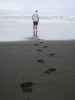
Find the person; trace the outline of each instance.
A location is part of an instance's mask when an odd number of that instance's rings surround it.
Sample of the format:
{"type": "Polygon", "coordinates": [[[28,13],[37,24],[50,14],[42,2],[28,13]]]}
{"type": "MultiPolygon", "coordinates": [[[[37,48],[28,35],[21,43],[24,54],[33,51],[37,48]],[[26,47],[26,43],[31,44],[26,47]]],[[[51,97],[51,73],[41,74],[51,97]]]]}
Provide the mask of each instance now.
{"type": "Polygon", "coordinates": [[[36,37],[37,37],[37,31],[38,33],[37,28],[39,20],[38,11],[39,10],[35,10],[35,12],[32,16],[33,24],[33,36],[36,37]]]}

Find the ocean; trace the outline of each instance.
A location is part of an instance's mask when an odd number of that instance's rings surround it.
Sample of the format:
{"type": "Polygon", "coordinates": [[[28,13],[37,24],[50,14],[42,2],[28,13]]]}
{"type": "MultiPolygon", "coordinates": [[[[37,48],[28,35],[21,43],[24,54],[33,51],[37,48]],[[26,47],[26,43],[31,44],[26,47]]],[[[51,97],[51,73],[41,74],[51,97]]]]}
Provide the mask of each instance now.
{"type": "MultiPolygon", "coordinates": [[[[66,17],[58,16],[54,16],[52,17],[40,17],[40,19],[38,27],[38,36],[43,39],[48,40],[74,40],[75,38],[75,18],[73,17],[66,17]]],[[[1,16],[0,19],[0,41],[13,41],[24,40],[29,37],[32,37],[33,33],[33,25],[32,20],[30,16],[29,17],[23,16],[1,16]]]]}

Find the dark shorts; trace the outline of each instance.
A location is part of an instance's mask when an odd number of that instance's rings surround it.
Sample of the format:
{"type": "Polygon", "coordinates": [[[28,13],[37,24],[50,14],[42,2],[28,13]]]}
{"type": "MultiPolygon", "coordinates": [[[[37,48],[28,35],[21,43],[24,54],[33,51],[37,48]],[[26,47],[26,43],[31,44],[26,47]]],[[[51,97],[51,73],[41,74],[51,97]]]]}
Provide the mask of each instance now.
{"type": "Polygon", "coordinates": [[[38,22],[36,21],[33,22],[34,25],[38,25],[38,22]]]}

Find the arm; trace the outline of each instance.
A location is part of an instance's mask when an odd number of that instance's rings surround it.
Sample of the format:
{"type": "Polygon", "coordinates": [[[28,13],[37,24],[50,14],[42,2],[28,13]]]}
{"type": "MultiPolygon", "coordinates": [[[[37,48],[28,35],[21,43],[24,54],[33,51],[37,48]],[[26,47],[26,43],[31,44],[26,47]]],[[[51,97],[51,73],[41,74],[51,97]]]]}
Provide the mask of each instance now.
{"type": "Polygon", "coordinates": [[[39,15],[38,17],[38,23],[39,21],[39,15]]]}
{"type": "Polygon", "coordinates": [[[34,16],[35,15],[32,15],[32,21],[34,16]]]}

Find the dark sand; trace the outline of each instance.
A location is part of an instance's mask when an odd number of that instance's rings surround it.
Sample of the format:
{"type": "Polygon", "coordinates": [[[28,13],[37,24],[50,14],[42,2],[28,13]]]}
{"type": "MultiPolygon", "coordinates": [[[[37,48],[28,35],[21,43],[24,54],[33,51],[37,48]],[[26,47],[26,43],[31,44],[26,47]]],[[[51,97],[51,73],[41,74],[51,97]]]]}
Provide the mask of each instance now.
{"type": "Polygon", "coordinates": [[[40,41],[24,41],[20,42],[14,42],[0,43],[0,100],[25,100],[24,97],[26,95],[30,96],[31,100],[75,100],[75,61],[75,41],[45,41],[42,43],[40,43],[40,41]],[[35,85],[33,85],[32,89],[32,93],[23,93],[20,86],[23,81],[32,81],[38,83],[35,85]],[[52,74],[47,75],[44,73],[45,71],[50,68],[56,68],[56,71],[52,72],[50,73],[52,74]],[[42,59],[46,61],[45,62],[44,64],[40,63],[37,62],[38,59],[42,59]],[[38,51],[40,52],[40,54],[36,53],[39,52],[35,49],[42,49],[42,52],[38,51]],[[50,56],[50,53],[54,53],[55,54],[54,56],[50,56]],[[42,48],[47,45],[48,47],[46,48],[42,48]],[[38,44],[40,45],[35,45],[38,44]]]}

